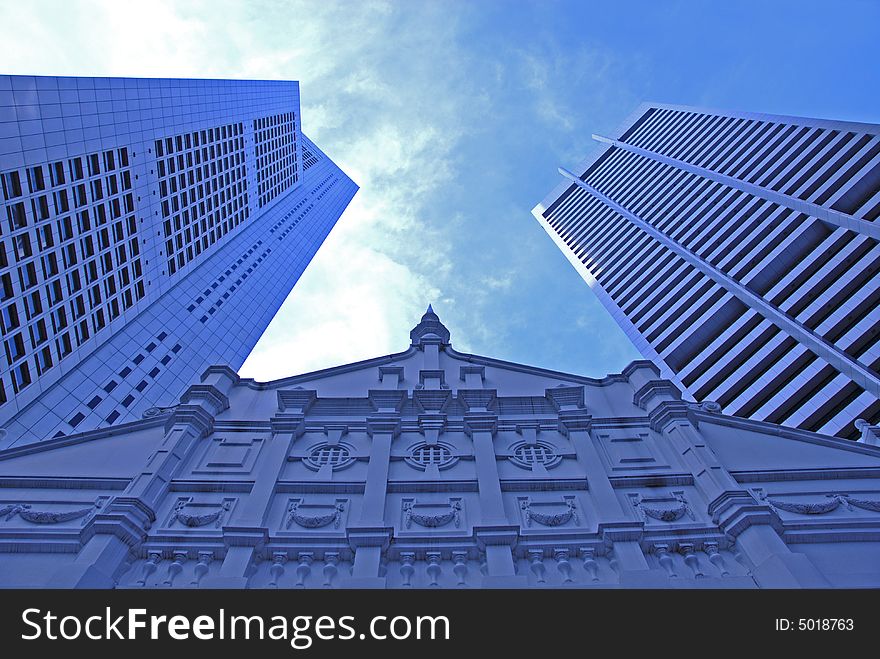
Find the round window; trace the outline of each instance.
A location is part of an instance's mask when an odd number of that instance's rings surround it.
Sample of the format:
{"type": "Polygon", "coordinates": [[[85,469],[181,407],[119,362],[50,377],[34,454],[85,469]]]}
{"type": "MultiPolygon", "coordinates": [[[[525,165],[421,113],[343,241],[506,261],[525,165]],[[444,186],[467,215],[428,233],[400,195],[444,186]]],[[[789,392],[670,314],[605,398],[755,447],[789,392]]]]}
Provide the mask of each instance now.
{"type": "Polygon", "coordinates": [[[353,460],[349,447],[340,444],[336,445],[321,444],[313,448],[304,460],[307,466],[317,469],[328,466],[334,469],[340,469],[350,464],[353,460]]]}
{"type": "Polygon", "coordinates": [[[513,463],[520,467],[530,469],[536,465],[542,465],[546,468],[553,467],[561,461],[561,457],[557,454],[552,445],[544,442],[538,442],[534,444],[527,444],[523,442],[514,446],[510,458],[513,463]]]}
{"type": "Polygon", "coordinates": [[[435,465],[439,470],[448,467],[455,463],[457,459],[453,454],[452,447],[446,444],[438,443],[429,445],[425,443],[414,445],[410,451],[410,455],[407,459],[408,463],[417,468],[424,469],[431,465],[435,465]]]}

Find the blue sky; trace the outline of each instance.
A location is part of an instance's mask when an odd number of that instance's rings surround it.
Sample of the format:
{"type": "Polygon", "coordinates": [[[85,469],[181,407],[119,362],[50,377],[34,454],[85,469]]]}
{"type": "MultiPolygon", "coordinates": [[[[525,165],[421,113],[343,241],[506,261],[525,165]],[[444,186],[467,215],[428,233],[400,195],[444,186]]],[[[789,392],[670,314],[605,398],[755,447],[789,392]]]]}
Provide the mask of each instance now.
{"type": "Polygon", "coordinates": [[[295,79],[301,82],[303,128],[362,188],[248,360],[241,374],[263,380],[403,350],[410,330],[430,301],[450,329],[456,349],[593,376],[620,371],[637,353],[529,212],[558,181],[557,166],[572,167],[595,148],[590,133],[609,133],[643,100],[880,123],[880,70],[877,45],[880,34],[880,1],[608,2],[461,2],[222,2],[24,2],[4,0],[0,2],[2,72],[24,74],[258,78],[295,79]]]}

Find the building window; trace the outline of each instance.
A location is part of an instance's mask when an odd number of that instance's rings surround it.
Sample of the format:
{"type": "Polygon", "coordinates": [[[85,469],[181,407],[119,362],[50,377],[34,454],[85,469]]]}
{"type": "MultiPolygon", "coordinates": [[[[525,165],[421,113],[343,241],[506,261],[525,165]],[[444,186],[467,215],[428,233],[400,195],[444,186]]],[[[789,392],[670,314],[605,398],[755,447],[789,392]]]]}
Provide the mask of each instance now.
{"type": "Polygon", "coordinates": [[[553,446],[545,442],[540,441],[534,444],[528,444],[524,442],[519,443],[514,446],[510,458],[511,462],[524,469],[530,469],[538,465],[542,465],[546,468],[550,468],[557,465],[561,461],[561,457],[556,452],[553,446]]]}
{"type": "Polygon", "coordinates": [[[20,324],[17,308],[15,302],[2,309],[2,325],[4,333],[8,333],[17,328],[20,324]]]}
{"type": "Polygon", "coordinates": [[[14,367],[11,371],[14,389],[16,393],[18,393],[31,383],[31,376],[29,367],[26,361],[14,367]]]}
{"type": "Polygon", "coordinates": [[[405,460],[412,466],[424,470],[429,466],[435,466],[439,469],[448,468],[457,462],[457,457],[454,456],[452,447],[446,443],[428,444],[423,442],[411,448],[409,457],[405,460]]]}
{"type": "Polygon", "coordinates": [[[323,467],[329,467],[335,470],[339,470],[355,462],[350,447],[344,444],[330,445],[325,443],[313,447],[308,456],[303,459],[305,464],[311,468],[317,470],[323,467]]]}

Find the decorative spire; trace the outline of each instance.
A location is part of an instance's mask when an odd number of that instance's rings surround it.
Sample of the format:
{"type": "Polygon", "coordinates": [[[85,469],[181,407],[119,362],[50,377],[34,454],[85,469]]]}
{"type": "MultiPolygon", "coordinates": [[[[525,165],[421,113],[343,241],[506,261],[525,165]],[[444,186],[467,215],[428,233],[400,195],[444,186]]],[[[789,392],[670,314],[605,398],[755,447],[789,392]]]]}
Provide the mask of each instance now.
{"type": "Polygon", "coordinates": [[[442,345],[450,345],[450,332],[442,323],[430,304],[429,305],[419,324],[414,327],[410,334],[411,340],[413,345],[421,345],[425,343],[436,343],[442,345]]]}

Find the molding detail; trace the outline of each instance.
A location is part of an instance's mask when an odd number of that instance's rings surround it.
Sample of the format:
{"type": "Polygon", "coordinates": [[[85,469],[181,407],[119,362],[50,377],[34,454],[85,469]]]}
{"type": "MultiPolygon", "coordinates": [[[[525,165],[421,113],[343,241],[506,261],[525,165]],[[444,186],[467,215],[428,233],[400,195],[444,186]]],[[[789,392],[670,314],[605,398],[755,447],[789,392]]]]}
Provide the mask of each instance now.
{"type": "Polygon", "coordinates": [[[642,498],[639,494],[633,495],[633,504],[642,514],[645,521],[649,518],[664,522],[671,522],[678,521],[686,515],[693,521],[694,516],[683,494],[677,492],[670,496],[662,497],[642,498]]]}
{"type": "Polygon", "coordinates": [[[880,512],[880,501],[859,498],[843,493],[830,493],[825,495],[826,499],[818,501],[800,502],[783,501],[769,496],[762,490],[756,488],[755,492],[760,500],[764,501],[774,509],[802,515],[818,515],[830,513],[838,509],[842,503],[850,510],[857,508],[874,512],[880,512]]]}
{"type": "Polygon", "coordinates": [[[526,526],[531,526],[531,522],[535,522],[543,526],[550,527],[555,527],[563,525],[572,520],[576,523],[579,521],[576,513],[576,503],[574,498],[566,498],[562,501],[533,503],[529,497],[521,500],[520,506],[523,512],[525,518],[526,526]],[[564,510],[552,512],[545,512],[540,509],[542,508],[548,509],[557,507],[561,505],[564,506],[564,510]]]}
{"type": "Polygon", "coordinates": [[[880,426],[870,424],[864,419],[855,419],[854,426],[861,435],[857,441],[860,443],[875,446],[880,446],[880,426]]]}
{"type": "Polygon", "coordinates": [[[468,412],[483,412],[492,411],[497,405],[497,389],[471,389],[459,388],[457,394],[459,401],[462,402],[468,412]]]}
{"type": "MultiPolygon", "coordinates": [[[[92,505],[84,508],[68,511],[34,510],[32,504],[22,503],[16,503],[8,504],[0,508],[0,517],[5,521],[9,521],[17,515],[25,521],[35,524],[56,524],[87,517],[101,507],[105,497],[99,497],[92,505]]],[[[84,518],[83,525],[88,520],[84,518]]]]}
{"type": "Polygon", "coordinates": [[[545,390],[545,394],[548,399],[553,405],[557,411],[579,410],[584,408],[584,388],[582,385],[578,386],[569,386],[561,385],[554,388],[549,388],[545,390]]]}
{"type": "Polygon", "coordinates": [[[872,500],[860,499],[847,495],[840,495],[848,506],[852,506],[874,512],[880,512],[880,501],[872,500]]]}
{"type": "Polygon", "coordinates": [[[722,414],[722,406],[718,402],[714,401],[704,401],[699,404],[700,409],[706,413],[715,414],[722,414]]]}
{"type": "Polygon", "coordinates": [[[181,404],[197,404],[201,402],[205,403],[208,407],[208,411],[215,416],[229,407],[229,401],[227,396],[215,386],[206,384],[196,384],[190,386],[188,390],[180,397],[181,404]]]}
{"type": "Polygon", "coordinates": [[[343,502],[338,502],[325,506],[315,505],[309,506],[316,508],[332,508],[329,512],[321,514],[309,515],[305,515],[299,512],[301,501],[292,501],[288,508],[285,529],[289,529],[292,523],[296,522],[300,527],[312,529],[325,527],[333,523],[334,529],[338,529],[345,506],[343,502]]]}
{"type": "Polygon", "coordinates": [[[291,414],[305,414],[310,409],[317,399],[317,391],[298,388],[281,390],[277,391],[278,407],[278,411],[291,414]]]}
{"type": "Polygon", "coordinates": [[[569,437],[572,432],[589,432],[592,425],[592,416],[584,410],[562,410],[558,412],[559,431],[564,435],[569,437]]]}
{"type": "Polygon", "coordinates": [[[142,418],[146,419],[159,417],[173,414],[177,407],[177,405],[162,407],[158,406],[147,408],[142,414],[142,418]]]}
{"type": "Polygon", "coordinates": [[[643,409],[647,410],[650,402],[656,397],[666,397],[666,400],[681,400],[681,392],[671,381],[663,379],[650,380],[633,394],[633,404],[643,409]]]}
{"type": "MultiPolygon", "coordinates": [[[[441,378],[441,389],[416,389],[413,393],[413,400],[421,413],[441,413],[446,411],[452,399],[452,394],[448,387],[443,384],[441,378]]],[[[426,371],[421,371],[420,374],[426,373],[426,371]]]]}
{"type": "Polygon", "coordinates": [[[218,508],[212,511],[199,514],[186,513],[184,510],[187,506],[193,504],[192,499],[180,499],[176,505],[172,513],[172,521],[178,521],[186,527],[195,528],[206,526],[212,524],[218,529],[222,521],[223,514],[230,509],[230,500],[225,500],[220,504],[215,504],[218,508]]]}
{"type": "Polygon", "coordinates": [[[436,528],[441,527],[453,522],[456,529],[460,524],[461,501],[450,499],[447,504],[419,504],[416,500],[403,502],[405,528],[410,528],[413,522],[420,526],[427,528],[436,528]],[[436,513],[418,512],[418,508],[432,508],[444,505],[447,509],[436,513]]]}
{"type": "Polygon", "coordinates": [[[407,399],[407,390],[390,390],[372,389],[368,391],[368,397],[375,411],[382,413],[390,413],[399,414],[403,406],[407,399]]]}
{"type": "Polygon", "coordinates": [[[679,400],[669,400],[661,402],[652,410],[648,414],[651,429],[657,432],[663,432],[668,425],[676,421],[686,421],[696,426],[689,404],[679,400]]]}

